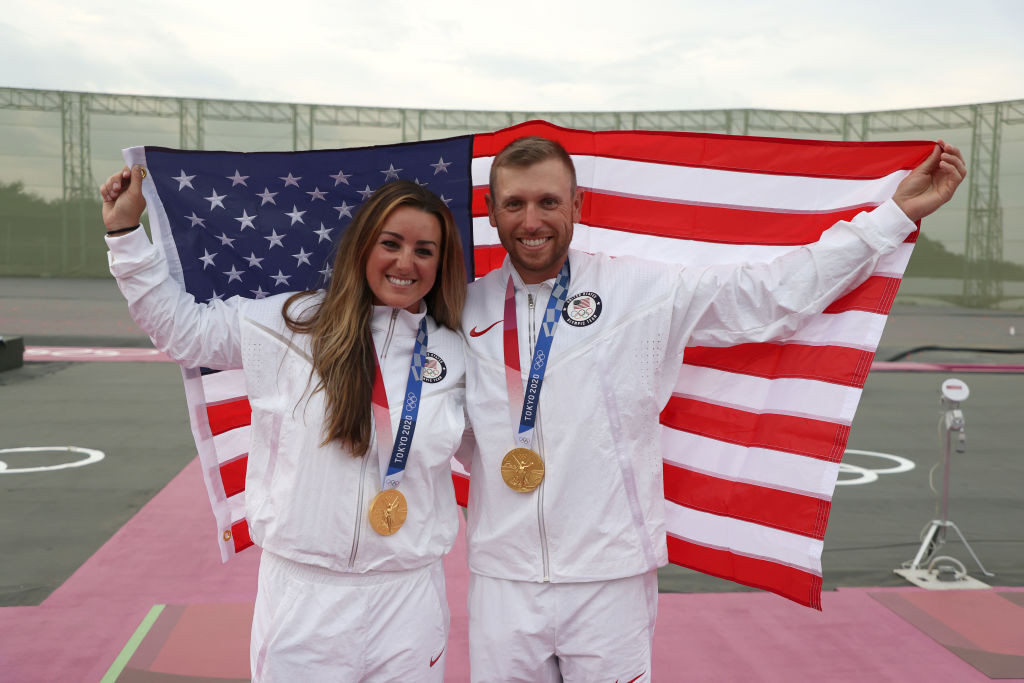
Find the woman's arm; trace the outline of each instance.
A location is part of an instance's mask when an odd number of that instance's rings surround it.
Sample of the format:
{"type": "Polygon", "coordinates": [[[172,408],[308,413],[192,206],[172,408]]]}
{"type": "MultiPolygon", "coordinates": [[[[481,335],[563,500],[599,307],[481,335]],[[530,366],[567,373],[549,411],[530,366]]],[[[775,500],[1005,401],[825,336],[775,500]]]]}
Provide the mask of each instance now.
{"type": "Polygon", "coordinates": [[[241,368],[240,308],[245,301],[236,297],[226,301],[213,300],[208,304],[200,304],[177,282],[171,279],[167,263],[160,251],[149,241],[144,230],[137,229],[146,204],[141,191],[143,173],[141,165],[114,174],[100,188],[103,205],[102,214],[107,233],[109,267],[129,305],[131,316],[138,326],[150,336],[157,348],[187,367],[208,367],[216,369],[241,368]]]}

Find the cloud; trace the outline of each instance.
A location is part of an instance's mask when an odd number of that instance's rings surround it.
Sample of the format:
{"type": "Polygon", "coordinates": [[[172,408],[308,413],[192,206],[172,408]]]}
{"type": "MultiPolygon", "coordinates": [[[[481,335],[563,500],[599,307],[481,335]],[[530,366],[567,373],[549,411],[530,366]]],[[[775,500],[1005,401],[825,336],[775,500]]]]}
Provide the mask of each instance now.
{"type": "Polygon", "coordinates": [[[638,1],[609,10],[596,3],[519,0],[512,6],[463,1],[430,3],[388,2],[361,5],[291,0],[283,13],[278,3],[182,0],[172,5],[141,0],[129,4],[100,0],[76,8],[50,0],[26,4],[0,24],[0,85],[155,95],[372,106],[530,111],[686,110],[742,107],[830,111],[862,111],[1020,98],[1024,93],[1024,3],[1002,0],[966,4],[937,0],[925,6],[908,0],[865,0],[856,7],[790,0],[755,2],[638,1]]]}

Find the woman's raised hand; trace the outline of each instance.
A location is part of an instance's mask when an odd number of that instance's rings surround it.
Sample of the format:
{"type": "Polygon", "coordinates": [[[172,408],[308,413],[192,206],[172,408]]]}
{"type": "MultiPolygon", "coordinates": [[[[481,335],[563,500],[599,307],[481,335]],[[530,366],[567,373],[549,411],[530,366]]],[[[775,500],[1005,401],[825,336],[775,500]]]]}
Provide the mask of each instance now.
{"type": "Polygon", "coordinates": [[[146,203],[141,190],[144,171],[142,166],[136,165],[130,168],[126,166],[120,171],[112,175],[99,189],[102,200],[102,215],[107,231],[139,225],[146,203]]]}

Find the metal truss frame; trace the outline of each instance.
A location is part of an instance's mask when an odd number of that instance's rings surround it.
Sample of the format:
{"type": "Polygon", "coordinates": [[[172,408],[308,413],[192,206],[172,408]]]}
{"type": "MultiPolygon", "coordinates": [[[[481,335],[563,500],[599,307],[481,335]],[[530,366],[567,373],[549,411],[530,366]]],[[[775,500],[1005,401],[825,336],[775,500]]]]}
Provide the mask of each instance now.
{"type": "Polygon", "coordinates": [[[90,116],[96,114],[178,119],[180,148],[203,149],[207,121],[266,122],[291,125],[293,150],[316,148],[319,125],[392,130],[395,143],[495,130],[533,119],[543,119],[561,126],[591,130],[682,130],[741,135],[774,135],[862,141],[890,133],[926,134],[930,131],[970,130],[966,256],[963,295],[967,305],[984,306],[1002,297],[1002,283],[991,266],[1002,259],[1003,226],[998,192],[1002,126],[1024,124],[1024,100],[914,109],[853,113],[832,113],[751,109],[633,112],[514,112],[386,108],[162,97],[0,88],[0,109],[61,113],[64,199],[89,198],[96,187],[90,163],[90,116]]]}

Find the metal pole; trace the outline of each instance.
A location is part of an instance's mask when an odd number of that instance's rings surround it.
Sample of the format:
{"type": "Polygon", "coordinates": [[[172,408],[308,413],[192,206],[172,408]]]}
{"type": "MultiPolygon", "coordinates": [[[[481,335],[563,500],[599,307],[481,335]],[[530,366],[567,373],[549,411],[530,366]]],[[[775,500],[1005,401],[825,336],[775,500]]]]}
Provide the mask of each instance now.
{"type": "Polygon", "coordinates": [[[945,432],[944,469],[943,494],[940,509],[940,523],[939,538],[940,544],[944,543],[946,539],[946,530],[948,519],[949,483],[950,479],[951,453],[951,430],[947,428],[945,432]]]}

